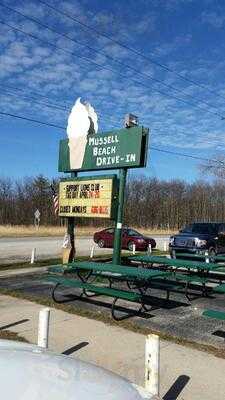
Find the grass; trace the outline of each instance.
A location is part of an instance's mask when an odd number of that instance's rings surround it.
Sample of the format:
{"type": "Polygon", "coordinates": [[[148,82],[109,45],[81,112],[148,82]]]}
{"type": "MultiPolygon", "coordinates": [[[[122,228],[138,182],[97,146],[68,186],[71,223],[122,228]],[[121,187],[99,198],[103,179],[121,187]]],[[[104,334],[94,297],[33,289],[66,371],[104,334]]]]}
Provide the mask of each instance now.
{"type": "Polygon", "coordinates": [[[30,262],[24,262],[8,263],[0,264],[0,271],[9,270],[20,269],[29,268],[44,267],[46,266],[58,264],[62,262],[62,259],[58,258],[53,258],[55,259],[51,259],[41,260],[40,261],[33,263],[35,264],[30,264],[30,262]]]}
{"type": "Polygon", "coordinates": [[[25,338],[14,332],[12,332],[8,330],[0,330],[0,339],[10,340],[23,342],[28,343],[29,343],[25,338]]]}
{"type": "MultiPolygon", "coordinates": [[[[62,262],[62,258],[54,258],[50,259],[46,259],[40,260],[34,263],[35,264],[30,264],[30,262],[26,262],[6,263],[0,264],[0,271],[11,270],[28,268],[45,267],[47,266],[61,264],[62,262]]],[[[92,261],[107,260],[107,261],[111,259],[113,255],[109,254],[102,254],[104,255],[99,255],[95,257],[93,257],[92,261]]],[[[81,256],[76,258],[76,261],[86,261],[90,260],[91,261],[87,256],[81,256]]],[[[155,255],[165,255],[168,253],[158,250],[154,250],[153,253],[155,255]]],[[[122,257],[123,257],[124,262],[126,262],[126,258],[132,255],[130,254],[132,253],[125,252],[122,257]]],[[[136,253],[136,255],[141,255],[145,253],[143,253],[136,253]]]]}
{"type": "MultiPolygon", "coordinates": [[[[53,226],[40,226],[38,230],[32,225],[28,226],[22,225],[0,225],[0,238],[9,237],[33,237],[37,236],[46,237],[51,237],[64,236],[67,227],[53,226]]],[[[78,226],[76,230],[76,235],[79,237],[94,235],[94,231],[95,232],[105,228],[102,227],[95,227],[91,226],[85,227],[80,227],[78,226]]],[[[160,234],[165,234],[170,235],[176,231],[168,230],[150,229],[134,228],[145,235],[152,236],[160,234]]]]}

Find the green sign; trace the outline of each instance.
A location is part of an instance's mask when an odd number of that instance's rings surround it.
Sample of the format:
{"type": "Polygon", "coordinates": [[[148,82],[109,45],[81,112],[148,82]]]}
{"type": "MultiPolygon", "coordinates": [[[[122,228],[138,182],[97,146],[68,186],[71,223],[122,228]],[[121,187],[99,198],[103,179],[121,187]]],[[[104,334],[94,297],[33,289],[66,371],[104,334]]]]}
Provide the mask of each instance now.
{"type": "Polygon", "coordinates": [[[84,171],[102,170],[109,169],[142,167],[146,166],[147,159],[148,139],[148,129],[141,127],[133,127],[105,133],[82,136],[73,139],[61,140],[60,142],[59,157],[59,172],[84,171]]]}

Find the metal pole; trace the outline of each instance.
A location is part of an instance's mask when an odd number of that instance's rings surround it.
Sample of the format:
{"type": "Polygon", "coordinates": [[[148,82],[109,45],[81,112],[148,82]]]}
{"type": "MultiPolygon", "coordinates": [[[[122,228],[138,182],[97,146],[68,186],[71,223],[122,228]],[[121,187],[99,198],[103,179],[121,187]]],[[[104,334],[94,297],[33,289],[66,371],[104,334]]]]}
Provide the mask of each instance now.
{"type": "Polygon", "coordinates": [[[36,256],[36,248],[33,248],[32,251],[31,255],[31,259],[30,263],[33,264],[34,264],[36,256]]]}
{"type": "Polygon", "coordinates": [[[50,310],[49,308],[43,308],[39,313],[38,335],[38,346],[47,349],[48,347],[49,327],[50,310]]]}
{"type": "Polygon", "coordinates": [[[121,251],[122,231],[122,224],[124,208],[124,194],[125,190],[127,173],[127,169],[120,169],[119,180],[119,192],[117,218],[115,226],[114,242],[113,259],[113,264],[115,264],[120,265],[121,261],[121,251]]]}
{"type": "Polygon", "coordinates": [[[75,243],[74,228],[75,224],[74,217],[68,217],[68,221],[67,232],[69,234],[71,247],[71,251],[69,257],[69,262],[73,262],[75,255],[75,243]]]}
{"type": "Polygon", "coordinates": [[[207,251],[205,251],[205,262],[208,263],[210,262],[209,256],[209,252],[207,251]]]}
{"type": "Polygon", "coordinates": [[[90,258],[93,258],[94,257],[94,253],[95,245],[94,245],[91,247],[90,258]]]}
{"type": "MultiPolygon", "coordinates": [[[[68,217],[67,233],[68,233],[70,237],[71,251],[69,257],[69,262],[73,262],[75,257],[75,237],[74,232],[75,222],[75,218],[73,217],[68,217]]],[[[71,174],[71,178],[76,178],[77,176],[77,172],[72,172],[71,174]]]]}
{"type": "Polygon", "coordinates": [[[145,387],[147,391],[154,395],[159,395],[159,336],[158,336],[154,334],[149,334],[146,339],[145,356],[145,387]]]}
{"type": "Polygon", "coordinates": [[[151,255],[152,251],[152,248],[150,243],[148,246],[147,254],[151,255]]]}

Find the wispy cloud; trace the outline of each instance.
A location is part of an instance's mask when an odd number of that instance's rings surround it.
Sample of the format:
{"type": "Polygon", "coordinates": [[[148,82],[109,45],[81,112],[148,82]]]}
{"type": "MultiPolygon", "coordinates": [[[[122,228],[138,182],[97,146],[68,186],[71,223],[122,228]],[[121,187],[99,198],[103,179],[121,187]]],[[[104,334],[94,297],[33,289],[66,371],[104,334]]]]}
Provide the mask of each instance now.
{"type": "MultiPolygon", "coordinates": [[[[102,116],[101,129],[110,129],[114,126],[120,126],[125,113],[133,112],[139,115],[140,121],[151,127],[153,143],[158,145],[204,151],[214,150],[225,141],[224,122],[212,114],[207,114],[207,106],[201,104],[201,99],[209,103],[223,112],[223,100],[209,92],[184,81],[173,74],[138,56],[100,36],[83,30],[67,18],[58,15],[34,1],[30,2],[24,7],[22,3],[12,1],[8,4],[28,15],[34,16],[50,26],[81,42],[84,46],[72,42],[37,25],[9,11],[5,13],[5,21],[62,48],[68,53],[15,32],[0,24],[1,41],[0,46],[0,84],[10,84],[24,89],[26,95],[36,92],[49,97],[49,101],[65,104],[69,107],[78,95],[86,98],[94,104],[102,116]],[[139,71],[183,91],[179,93],[125,67],[111,60],[107,56],[114,58],[135,68],[139,71]],[[104,53],[105,57],[84,47],[88,45],[104,53]],[[185,104],[175,98],[182,99],[194,104],[185,104]],[[79,57],[89,58],[90,62],[79,57]],[[92,63],[99,63],[99,67],[92,63]]],[[[112,32],[116,40],[124,40],[132,49],[133,43],[138,44],[137,48],[142,48],[145,55],[151,59],[155,56],[157,62],[164,63],[184,76],[199,81],[201,85],[212,89],[225,96],[225,89],[220,78],[225,66],[223,59],[218,63],[201,52],[201,40],[197,48],[196,37],[182,29],[174,34],[171,40],[165,36],[163,29],[153,44],[151,40],[153,34],[157,35],[161,16],[156,7],[145,13],[139,8],[135,15],[117,6],[109,10],[90,10],[85,2],[76,2],[68,1],[62,4],[63,10],[74,15],[78,15],[80,20],[110,34],[112,32]],[[194,48],[195,54],[191,54],[194,48]]],[[[68,113],[27,101],[22,98],[14,98],[0,92],[0,106],[1,110],[36,116],[50,122],[56,122],[65,125],[68,113]]],[[[201,25],[210,24],[216,27],[222,27],[225,19],[222,15],[206,11],[201,14],[201,25]]],[[[167,7],[180,7],[176,0],[167,3],[167,7]]]]}
{"type": "Polygon", "coordinates": [[[219,12],[213,11],[207,12],[209,11],[204,11],[202,14],[202,22],[210,25],[214,28],[220,29],[224,26],[225,22],[225,16],[224,14],[219,12]]]}

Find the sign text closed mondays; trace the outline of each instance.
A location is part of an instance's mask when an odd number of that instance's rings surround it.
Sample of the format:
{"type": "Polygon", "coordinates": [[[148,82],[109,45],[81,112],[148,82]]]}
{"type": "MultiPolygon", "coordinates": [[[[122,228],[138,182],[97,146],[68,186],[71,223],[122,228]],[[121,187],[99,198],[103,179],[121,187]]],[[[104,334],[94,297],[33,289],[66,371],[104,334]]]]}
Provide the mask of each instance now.
{"type": "MultiPolygon", "coordinates": [[[[136,127],[128,129],[123,129],[116,131],[106,133],[89,135],[87,139],[82,167],[76,171],[86,171],[104,169],[112,169],[128,167],[132,168],[137,167],[144,167],[146,163],[146,157],[148,141],[148,130],[142,127],[136,127]]],[[[67,140],[61,140],[60,144],[59,161],[59,172],[69,172],[72,170],[70,166],[70,148],[67,140]]]]}
{"type": "Polygon", "coordinates": [[[64,181],[60,182],[59,199],[59,215],[62,217],[91,217],[112,218],[112,212],[113,178],[105,178],[107,179],[95,178],[97,179],[83,180],[76,179],[69,181],[64,181]]]}

